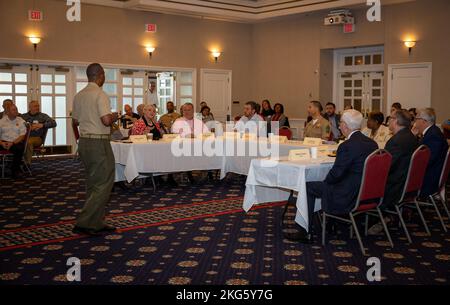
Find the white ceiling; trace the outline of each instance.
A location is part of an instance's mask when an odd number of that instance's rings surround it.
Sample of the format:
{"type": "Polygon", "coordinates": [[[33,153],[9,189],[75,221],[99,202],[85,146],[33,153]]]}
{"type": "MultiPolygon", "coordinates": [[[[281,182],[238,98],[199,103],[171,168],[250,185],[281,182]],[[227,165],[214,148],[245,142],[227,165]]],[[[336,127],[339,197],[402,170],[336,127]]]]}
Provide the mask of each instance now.
{"type": "MultiPolygon", "coordinates": [[[[171,14],[192,16],[196,17],[237,22],[251,23],[261,21],[272,18],[327,9],[346,8],[354,6],[366,6],[366,0],[81,0],[82,3],[110,6],[134,10],[147,11],[171,14]]],[[[412,1],[416,0],[382,0],[382,5],[412,1]]]]}

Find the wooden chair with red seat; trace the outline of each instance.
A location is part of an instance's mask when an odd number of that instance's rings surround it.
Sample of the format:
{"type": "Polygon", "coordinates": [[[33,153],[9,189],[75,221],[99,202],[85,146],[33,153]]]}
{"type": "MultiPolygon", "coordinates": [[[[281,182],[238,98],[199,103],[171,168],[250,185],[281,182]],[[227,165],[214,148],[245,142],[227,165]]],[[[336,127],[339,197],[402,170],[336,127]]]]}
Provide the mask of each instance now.
{"type": "Polygon", "coordinates": [[[279,129],[279,135],[282,136],[286,136],[288,140],[291,140],[292,138],[292,130],[288,127],[284,126],[279,129]]]}
{"type": "Polygon", "coordinates": [[[419,205],[418,199],[423,183],[424,177],[430,157],[430,151],[428,147],[423,144],[416,149],[411,158],[406,181],[400,200],[395,206],[395,211],[387,210],[384,212],[396,215],[400,218],[399,219],[409,243],[412,243],[410,235],[402,215],[404,207],[413,208],[417,209],[418,212],[427,234],[431,235],[419,205]]]}
{"type": "Polygon", "coordinates": [[[445,195],[446,189],[445,191],[447,181],[450,171],[450,149],[448,149],[446,156],[441,173],[439,183],[439,188],[437,192],[429,196],[431,203],[419,201],[419,205],[426,206],[433,206],[437,214],[442,226],[444,231],[447,232],[447,228],[445,224],[442,216],[436,203],[435,198],[441,201],[449,219],[450,219],[450,214],[447,206],[446,193],[445,195]]]}
{"type": "Polygon", "coordinates": [[[378,149],[367,157],[365,161],[361,184],[355,206],[349,213],[348,218],[323,212],[322,223],[322,244],[325,245],[326,229],[326,218],[329,217],[351,224],[355,231],[357,239],[363,255],[367,255],[359,233],[357,225],[354,217],[364,213],[366,217],[365,222],[366,234],[367,236],[368,217],[369,215],[379,217],[381,221],[388,240],[393,248],[393,243],[385,222],[381,211],[379,208],[384,198],[385,188],[392,160],[392,157],[386,150],[378,149]]]}

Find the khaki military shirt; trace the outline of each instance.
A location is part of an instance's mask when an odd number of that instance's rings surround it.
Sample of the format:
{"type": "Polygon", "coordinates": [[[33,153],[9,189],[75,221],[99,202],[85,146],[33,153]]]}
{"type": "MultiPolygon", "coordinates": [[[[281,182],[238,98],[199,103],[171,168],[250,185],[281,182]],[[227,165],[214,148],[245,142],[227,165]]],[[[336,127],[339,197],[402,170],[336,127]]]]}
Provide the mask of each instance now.
{"type": "Polygon", "coordinates": [[[319,138],[326,140],[330,139],[329,138],[331,129],[329,121],[324,118],[321,115],[314,124],[314,120],[312,120],[306,125],[304,133],[304,137],[319,138]]]}
{"type": "Polygon", "coordinates": [[[94,82],[89,82],[87,86],[74,96],[72,117],[79,122],[80,134],[82,136],[88,134],[104,134],[102,135],[110,134],[110,127],[103,124],[100,118],[111,113],[109,98],[105,92],[94,82]]]}
{"type": "Polygon", "coordinates": [[[176,112],[171,112],[173,113],[167,113],[162,116],[161,115],[160,121],[166,128],[170,130],[171,129],[173,124],[177,119],[181,117],[181,115],[180,114],[176,112]]]}

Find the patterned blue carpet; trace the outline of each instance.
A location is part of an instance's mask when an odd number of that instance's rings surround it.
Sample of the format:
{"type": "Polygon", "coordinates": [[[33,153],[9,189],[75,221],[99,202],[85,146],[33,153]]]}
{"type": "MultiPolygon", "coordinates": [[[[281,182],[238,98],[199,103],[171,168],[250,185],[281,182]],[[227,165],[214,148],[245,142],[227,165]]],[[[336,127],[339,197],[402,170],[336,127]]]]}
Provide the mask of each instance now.
{"type": "MultiPolygon", "coordinates": [[[[241,210],[245,177],[233,175],[230,179],[192,186],[182,183],[177,187],[160,186],[155,194],[149,184],[137,189],[126,190],[115,186],[107,212],[109,220],[121,230],[117,233],[91,238],[75,235],[70,232],[74,219],[82,206],[85,194],[82,168],[78,161],[70,159],[51,160],[40,160],[33,164],[33,177],[0,181],[0,284],[66,284],[67,258],[75,256],[81,259],[81,284],[278,284],[282,285],[313,284],[372,284],[366,280],[367,258],[362,256],[356,239],[350,239],[346,226],[340,226],[336,236],[329,236],[329,243],[322,248],[317,235],[314,245],[304,245],[283,239],[280,219],[284,203],[261,205],[247,214],[241,210]]],[[[413,245],[407,244],[403,234],[395,224],[389,228],[396,246],[392,249],[386,241],[384,235],[364,237],[364,242],[371,256],[381,259],[382,284],[448,284],[450,280],[450,233],[444,233],[434,213],[426,211],[425,215],[432,231],[431,237],[425,234],[417,219],[413,218],[409,226],[413,239],[413,245]]],[[[292,209],[287,215],[292,218],[294,214],[292,209]]]]}

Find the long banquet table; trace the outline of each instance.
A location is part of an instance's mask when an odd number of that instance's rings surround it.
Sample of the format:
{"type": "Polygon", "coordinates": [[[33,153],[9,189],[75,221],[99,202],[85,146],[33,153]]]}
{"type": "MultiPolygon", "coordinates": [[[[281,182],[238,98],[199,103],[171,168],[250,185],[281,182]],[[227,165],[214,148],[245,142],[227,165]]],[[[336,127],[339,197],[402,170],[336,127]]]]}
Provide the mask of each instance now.
{"type": "MultiPolygon", "coordinates": [[[[221,179],[229,172],[246,175],[249,172],[251,161],[261,157],[267,157],[267,152],[257,150],[256,152],[249,149],[249,145],[252,144],[252,140],[242,140],[224,139],[222,136],[208,141],[213,141],[215,146],[221,144],[231,149],[225,151],[229,153],[215,154],[207,156],[198,151],[198,145],[201,145],[202,140],[198,139],[184,139],[183,142],[187,147],[191,146],[192,152],[197,148],[197,155],[184,155],[178,156],[173,153],[173,141],[167,140],[162,140],[145,143],[135,143],[111,142],[116,165],[116,174],[115,181],[126,181],[130,182],[142,174],[159,174],[179,172],[195,170],[221,170],[221,179]],[[246,145],[247,150],[243,153],[237,149],[238,144],[246,145]]],[[[273,150],[280,157],[288,155],[290,150],[311,147],[311,145],[306,145],[299,141],[289,141],[277,145],[273,150]]],[[[337,145],[326,145],[329,150],[335,150],[337,145]]],[[[259,143],[264,144],[264,139],[259,143]]]]}

